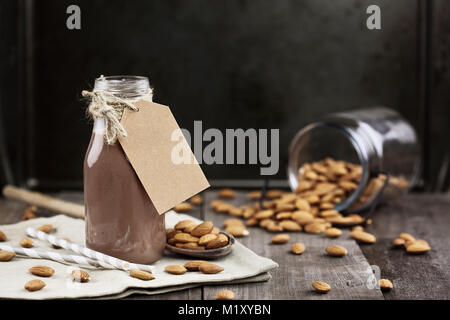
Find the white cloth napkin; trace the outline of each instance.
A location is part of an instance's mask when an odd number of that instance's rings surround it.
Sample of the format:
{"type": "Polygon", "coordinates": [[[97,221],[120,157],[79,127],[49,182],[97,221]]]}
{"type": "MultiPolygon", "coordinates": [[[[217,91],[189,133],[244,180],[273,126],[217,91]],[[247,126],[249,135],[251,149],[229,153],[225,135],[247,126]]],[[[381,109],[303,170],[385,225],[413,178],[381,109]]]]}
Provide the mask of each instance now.
{"type": "MultiPolygon", "coordinates": [[[[179,290],[207,284],[251,282],[266,281],[270,278],[268,271],[279,266],[270,259],[259,256],[237,241],[229,255],[213,261],[225,268],[223,272],[216,274],[208,275],[197,272],[188,272],[183,275],[175,275],[169,274],[164,271],[165,266],[172,264],[182,264],[195,258],[184,257],[166,252],[162,258],[152,265],[156,279],[149,281],[144,281],[130,277],[126,271],[97,269],[91,266],[82,266],[90,275],[90,281],[86,283],[77,283],[72,281],[71,272],[76,266],[43,259],[34,259],[26,257],[17,256],[9,262],[0,262],[0,298],[41,299],[74,298],[116,298],[128,296],[133,293],[154,294],[179,290]],[[47,278],[38,277],[29,273],[28,269],[36,265],[44,265],[49,266],[55,270],[54,276],[47,278]],[[38,291],[28,292],[24,287],[25,283],[32,279],[41,279],[46,283],[46,287],[38,291]]],[[[64,215],[60,215],[49,218],[40,218],[9,225],[0,226],[0,230],[4,232],[9,240],[3,243],[18,247],[20,239],[26,236],[25,230],[28,226],[37,228],[44,224],[52,224],[55,230],[53,234],[58,237],[67,237],[73,242],[84,245],[85,233],[84,220],[71,218],[64,215]]],[[[166,227],[170,228],[180,220],[189,219],[198,222],[202,222],[188,215],[180,214],[171,211],[166,214],[166,227]]],[[[60,253],[73,254],[75,253],[62,249],[57,250],[52,248],[51,244],[37,239],[33,239],[35,248],[45,250],[55,250],[60,253]]]]}

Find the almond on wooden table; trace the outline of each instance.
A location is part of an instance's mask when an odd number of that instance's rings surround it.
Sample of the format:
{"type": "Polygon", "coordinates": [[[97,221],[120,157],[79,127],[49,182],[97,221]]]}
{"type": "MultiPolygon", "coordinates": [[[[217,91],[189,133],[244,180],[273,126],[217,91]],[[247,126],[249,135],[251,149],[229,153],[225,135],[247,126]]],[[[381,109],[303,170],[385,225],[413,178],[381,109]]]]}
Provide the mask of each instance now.
{"type": "Polygon", "coordinates": [[[84,283],[88,282],[90,279],[90,275],[86,272],[82,270],[78,269],[74,270],[73,270],[71,274],[72,274],[73,281],[84,283]]]}
{"type": "Polygon", "coordinates": [[[216,296],[216,300],[233,300],[235,296],[234,292],[230,290],[222,290],[218,292],[216,296]]]}
{"type": "Polygon", "coordinates": [[[302,243],[293,243],[291,247],[291,251],[295,254],[299,255],[305,252],[306,248],[304,244],[302,243]]]}
{"type": "Polygon", "coordinates": [[[401,247],[403,247],[405,244],[405,240],[400,238],[395,239],[392,243],[392,246],[396,248],[401,247]]]}
{"type": "Polygon", "coordinates": [[[28,238],[22,238],[19,243],[23,248],[30,248],[34,246],[32,245],[34,245],[32,240],[28,238]]]}
{"type": "Polygon", "coordinates": [[[221,198],[230,199],[235,198],[235,191],[233,189],[227,188],[223,188],[225,189],[220,189],[218,192],[218,196],[221,198]]]}
{"type": "Polygon", "coordinates": [[[49,277],[53,275],[55,270],[50,267],[46,266],[35,266],[30,268],[29,267],[29,272],[35,275],[45,277],[49,277]]]}
{"type": "Polygon", "coordinates": [[[359,242],[365,243],[368,244],[372,244],[376,242],[376,237],[373,235],[367,232],[361,231],[352,231],[350,234],[351,237],[359,242]]]}
{"type": "Polygon", "coordinates": [[[400,239],[404,239],[406,241],[414,241],[416,240],[411,234],[407,233],[403,233],[399,234],[398,238],[400,239]]]}
{"type": "Polygon", "coordinates": [[[233,225],[226,228],[225,231],[226,232],[236,237],[242,237],[247,236],[249,235],[249,231],[243,226],[233,225]]]}
{"type": "Polygon", "coordinates": [[[313,282],[312,283],[312,287],[318,292],[322,293],[326,293],[330,291],[331,289],[330,285],[325,282],[321,281],[315,281],[313,282]]]}
{"type": "Polygon", "coordinates": [[[181,275],[187,272],[187,270],[184,266],[180,265],[169,265],[165,267],[165,271],[172,274],[177,275],[181,275]]]}
{"type": "Polygon", "coordinates": [[[31,292],[40,290],[46,286],[45,282],[41,281],[43,280],[34,279],[27,282],[24,287],[25,287],[26,290],[31,291],[31,292]]]}
{"type": "Polygon", "coordinates": [[[406,249],[407,253],[412,254],[422,254],[427,252],[431,250],[431,247],[426,243],[425,243],[418,241],[414,241],[414,242],[406,247],[406,249]]]}
{"type": "Polygon", "coordinates": [[[274,244],[283,244],[288,242],[289,240],[290,242],[290,236],[287,234],[279,234],[275,236],[274,236],[271,241],[274,244]]]}
{"type": "Polygon", "coordinates": [[[188,212],[192,210],[192,206],[191,204],[186,202],[182,202],[182,203],[175,205],[173,209],[177,212],[179,213],[183,213],[188,212]]]}
{"type": "Polygon", "coordinates": [[[347,249],[341,246],[337,245],[331,245],[326,248],[326,253],[327,251],[328,255],[336,257],[341,257],[347,254],[347,249]]]}
{"type": "Polygon", "coordinates": [[[301,231],[302,229],[300,225],[297,222],[288,220],[284,220],[279,222],[279,226],[283,228],[283,230],[290,231],[301,231]]]}
{"type": "Polygon", "coordinates": [[[203,203],[203,199],[201,195],[196,195],[192,197],[191,197],[189,201],[191,204],[196,205],[197,205],[197,206],[202,204],[203,203]]]}
{"type": "Polygon", "coordinates": [[[134,269],[130,271],[130,276],[138,279],[146,281],[155,279],[155,276],[153,275],[149,272],[142,270],[136,269],[134,269]]]}
{"type": "Polygon", "coordinates": [[[16,255],[15,253],[10,251],[0,250],[0,262],[7,262],[14,258],[16,255]]]}
{"type": "Polygon", "coordinates": [[[393,285],[391,281],[387,279],[380,279],[378,283],[382,291],[388,291],[392,289],[393,287],[393,285]]]}
{"type": "Polygon", "coordinates": [[[330,238],[336,238],[342,235],[342,231],[340,229],[336,228],[329,228],[324,231],[325,236],[329,237],[330,238]]]}
{"type": "Polygon", "coordinates": [[[232,219],[228,219],[223,222],[224,227],[227,227],[235,225],[242,226],[243,224],[242,220],[241,219],[233,218],[232,219]]]}
{"type": "Polygon", "coordinates": [[[0,242],[3,242],[7,240],[7,238],[5,234],[5,233],[0,230],[0,242]]]}
{"type": "Polygon", "coordinates": [[[53,227],[51,224],[45,224],[43,225],[36,230],[38,230],[48,234],[49,233],[52,231],[53,227]]]}

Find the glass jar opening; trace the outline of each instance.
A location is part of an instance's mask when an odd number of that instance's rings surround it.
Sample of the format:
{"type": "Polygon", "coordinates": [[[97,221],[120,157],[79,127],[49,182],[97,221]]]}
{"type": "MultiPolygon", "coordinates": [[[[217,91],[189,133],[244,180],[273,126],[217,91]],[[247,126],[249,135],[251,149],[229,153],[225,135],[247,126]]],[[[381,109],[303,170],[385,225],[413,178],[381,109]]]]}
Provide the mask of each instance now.
{"type": "Polygon", "coordinates": [[[102,76],[96,79],[95,82],[94,90],[99,91],[104,91],[115,95],[122,98],[129,99],[134,99],[147,95],[151,90],[148,78],[142,76],[124,75],[120,76],[108,76],[106,77],[102,76]]]}

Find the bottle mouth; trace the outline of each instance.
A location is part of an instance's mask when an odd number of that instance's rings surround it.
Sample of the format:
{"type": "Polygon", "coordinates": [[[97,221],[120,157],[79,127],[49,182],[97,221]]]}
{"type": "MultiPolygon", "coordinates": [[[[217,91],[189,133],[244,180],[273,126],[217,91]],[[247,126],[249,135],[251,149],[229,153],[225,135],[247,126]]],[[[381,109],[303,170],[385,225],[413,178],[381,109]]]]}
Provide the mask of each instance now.
{"type": "MultiPolygon", "coordinates": [[[[355,191],[345,200],[336,204],[335,209],[340,212],[348,209],[362,194],[369,180],[368,154],[364,147],[364,143],[355,131],[339,124],[326,122],[319,122],[308,125],[299,132],[297,134],[292,141],[289,148],[289,154],[290,154],[287,173],[290,187],[293,191],[297,188],[299,181],[299,170],[302,165],[309,161],[316,161],[332,155],[328,155],[324,154],[318,158],[308,160],[302,152],[306,152],[304,148],[307,143],[318,143],[313,139],[313,133],[317,133],[321,131],[325,128],[335,132],[337,136],[339,133],[343,138],[347,140],[349,144],[349,148],[352,148],[357,160],[362,168],[361,178],[355,191]]],[[[337,144],[333,141],[329,141],[328,145],[331,146],[337,144]]],[[[345,159],[335,159],[338,160],[347,160],[345,159]]]]}
{"type": "Polygon", "coordinates": [[[119,75],[115,76],[101,76],[95,80],[94,90],[99,91],[104,91],[115,95],[120,97],[129,99],[138,98],[144,96],[152,91],[150,87],[148,78],[143,76],[125,75],[119,75]]]}

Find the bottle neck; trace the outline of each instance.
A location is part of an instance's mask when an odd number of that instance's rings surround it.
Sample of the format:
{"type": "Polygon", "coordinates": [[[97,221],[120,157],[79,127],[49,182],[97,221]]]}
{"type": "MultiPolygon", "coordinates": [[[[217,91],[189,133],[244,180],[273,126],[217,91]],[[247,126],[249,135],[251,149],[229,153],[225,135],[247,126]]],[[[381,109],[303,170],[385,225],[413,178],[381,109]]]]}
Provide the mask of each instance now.
{"type": "Polygon", "coordinates": [[[106,92],[123,99],[127,99],[134,100],[146,97],[148,99],[152,100],[152,89],[150,88],[149,81],[147,77],[135,76],[110,76],[106,77],[102,76],[95,80],[94,91],[102,91],[106,92]]]}

